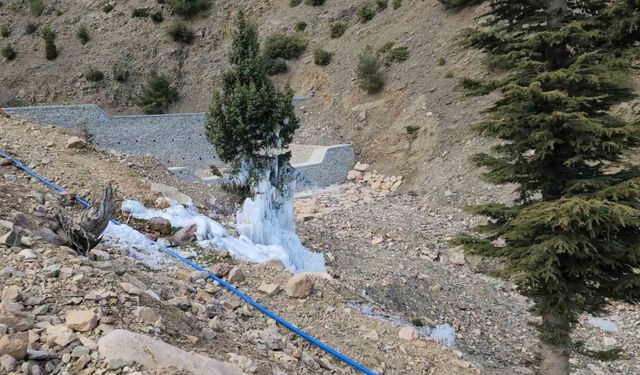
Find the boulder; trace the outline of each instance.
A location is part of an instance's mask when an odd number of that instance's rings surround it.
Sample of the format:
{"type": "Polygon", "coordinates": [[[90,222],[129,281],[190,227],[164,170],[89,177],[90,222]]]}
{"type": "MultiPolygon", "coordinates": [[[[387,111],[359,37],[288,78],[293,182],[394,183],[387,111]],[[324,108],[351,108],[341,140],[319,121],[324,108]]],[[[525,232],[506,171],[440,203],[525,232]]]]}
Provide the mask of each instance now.
{"type": "Polygon", "coordinates": [[[93,330],[97,325],[97,315],[93,311],[87,310],[77,310],[73,311],[67,311],[65,318],[65,325],[71,329],[77,331],[84,332],[93,330]]]}
{"type": "Polygon", "coordinates": [[[350,170],[347,175],[347,180],[351,181],[356,180],[358,180],[362,179],[363,175],[363,172],[355,170],[350,170]]]}
{"type": "Polygon", "coordinates": [[[199,354],[188,352],[159,340],[143,335],[120,329],[116,329],[101,338],[98,343],[99,354],[109,363],[139,363],[146,371],[153,371],[171,366],[179,370],[196,375],[207,375],[211,374],[228,375],[242,374],[240,369],[230,364],[215,360],[199,354]]]}
{"type": "Polygon", "coordinates": [[[172,246],[178,246],[191,241],[191,240],[196,238],[197,224],[194,223],[186,227],[182,228],[171,237],[169,241],[172,246]]]}
{"type": "Polygon", "coordinates": [[[9,355],[16,359],[22,359],[26,358],[29,341],[29,336],[27,332],[20,332],[15,334],[3,335],[0,339],[0,357],[5,355],[9,355]]]}
{"type": "Polygon", "coordinates": [[[308,274],[299,274],[290,278],[287,282],[285,289],[286,294],[291,297],[298,298],[306,298],[312,293],[314,285],[314,281],[312,276],[308,274]]]}
{"type": "Polygon", "coordinates": [[[241,269],[241,268],[236,266],[231,269],[228,275],[227,280],[229,283],[234,284],[244,281],[245,279],[244,275],[241,269]]]}
{"type": "Polygon", "coordinates": [[[160,217],[154,217],[149,220],[149,226],[151,230],[158,232],[162,235],[167,235],[171,234],[172,227],[171,222],[167,219],[160,217]]]}
{"type": "Polygon", "coordinates": [[[177,188],[169,186],[164,184],[158,183],[151,183],[151,192],[159,193],[171,200],[183,205],[187,206],[191,206],[193,204],[191,198],[185,194],[181,193],[177,188]]]}
{"type": "Polygon", "coordinates": [[[369,164],[368,164],[357,162],[354,167],[354,169],[355,171],[364,172],[369,168],[369,164]]]}
{"type": "Polygon", "coordinates": [[[280,289],[278,284],[267,283],[263,281],[259,287],[258,290],[268,295],[269,296],[275,295],[279,290],[280,289]]]}
{"type": "Polygon", "coordinates": [[[66,148],[71,149],[79,149],[84,148],[86,144],[85,140],[76,136],[73,136],[68,139],[65,145],[66,148]]]}
{"type": "Polygon", "coordinates": [[[229,274],[232,268],[232,266],[226,263],[217,263],[210,269],[211,273],[219,277],[224,277],[229,274]]]}

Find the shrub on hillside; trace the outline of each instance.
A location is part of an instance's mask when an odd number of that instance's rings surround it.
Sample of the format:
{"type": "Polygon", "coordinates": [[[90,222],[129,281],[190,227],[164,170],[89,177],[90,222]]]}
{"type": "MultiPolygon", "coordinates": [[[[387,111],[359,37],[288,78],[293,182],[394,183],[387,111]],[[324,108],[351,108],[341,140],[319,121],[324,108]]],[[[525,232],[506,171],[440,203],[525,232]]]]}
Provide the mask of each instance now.
{"type": "Polygon", "coordinates": [[[454,72],[451,70],[450,70],[446,72],[445,77],[446,78],[450,79],[454,77],[454,72]]]}
{"type": "Polygon", "coordinates": [[[51,28],[47,26],[41,30],[41,35],[45,42],[45,56],[47,60],[52,60],[56,59],[58,55],[57,48],[55,44],[56,33],[51,28]]]}
{"type": "Polygon", "coordinates": [[[29,0],[29,12],[31,16],[37,17],[41,15],[43,13],[45,6],[42,0],[29,0]]]}
{"type": "Polygon", "coordinates": [[[0,26],[0,36],[4,37],[2,38],[6,38],[11,34],[11,30],[8,25],[3,24],[1,25],[0,26]]]}
{"type": "Polygon", "coordinates": [[[397,46],[399,47],[394,47],[390,49],[387,55],[389,62],[402,62],[407,60],[409,56],[409,51],[407,46],[397,46]]]}
{"type": "Polygon", "coordinates": [[[402,0],[393,0],[392,5],[393,9],[395,10],[401,7],[402,3],[402,0]]]}
{"type": "Polygon", "coordinates": [[[162,12],[160,11],[159,11],[152,13],[150,16],[151,20],[155,23],[159,23],[163,22],[164,18],[162,12]]]}
{"type": "Polygon", "coordinates": [[[381,11],[387,8],[388,6],[388,0],[376,0],[376,4],[378,11],[381,11]]]}
{"type": "Polygon", "coordinates": [[[318,6],[324,4],[325,0],[305,0],[305,4],[314,6],[318,6]]]}
{"type": "Polygon", "coordinates": [[[178,92],[171,84],[168,78],[163,74],[152,71],[144,85],[136,95],[134,102],[145,114],[155,114],[164,113],[171,103],[175,102],[178,98],[178,92]]]}
{"type": "Polygon", "coordinates": [[[358,9],[357,14],[359,19],[361,23],[365,23],[369,21],[374,18],[375,14],[375,10],[372,9],[371,5],[367,3],[365,5],[358,9]]]}
{"type": "Polygon", "coordinates": [[[442,66],[446,64],[446,60],[442,57],[440,57],[437,61],[438,66],[442,66]]]}
{"type": "Polygon", "coordinates": [[[77,30],[76,34],[78,38],[82,44],[86,44],[90,39],[89,32],[86,26],[85,25],[81,25],[77,30]]]}
{"type": "Polygon", "coordinates": [[[112,66],[112,74],[115,81],[122,82],[128,80],[130,73],[128,67],[123,63],[117,63],[112,66]]]}
{"type": "Polygon", "coordinates": [[[381,91],[384,86],[384,81],[383,76],[380,70],[380,63],[379,59],[373,51],[371,47],[368,45],[358,57],[358,61],[356,69],[356,74],[359,86],[363,90],[370,94],[377,93],[381,91]]]}
{"type": "Polygon", "coordinates": [[[101,71],[93,67],[89,67],[86,71],[85,73],[85,77],[87,81],[94,82],[102,81],[104,78],[104,73],[101,71]]]}
{"type": "Polygon", "coordinates": [[[104,13],[108,13],[112,11],[114,9],[114,5],[110,3],[105,3],[102,5],[102,9],[104,13]]]}
{"type": "Polygon", "coordinates": [[[289,5],[291,7],[295,7],[301,4],[302,2],[302,0],[290,0],[289,5]]]}
{"type": "Polygon", "coordinates": [[[38,23],[31,21],[27,21],[27,22],[25,25],[25,34],[28,34],[26,35],[32,34],[38,29],[39,25],[38,23]]]}
{"type": "Polygon", "coordinates": [[[307,23],[303,21],[299,22],[297,22],[294,27],[294,30],[298,32],[301,32],[305,30],[307,26],[307,23]]]}
{"type": "Polygon", "coordinates": [[[185,44],[190,44],[193,40],[194,35],[192,30],[183,22],[177,21],[170,25],[167,29],[167,33],[174,41],[179,42],[185,44]]]}
{"type": "Polygon", "coordinates": [[[480,3],[484,0],[439,0],[446,8],[451,9],[458,9],[469,6],[475,5],[480,3]]]}
{"type": "Polygon", "coordinates": [[[335,22],[330,25],[330,34],[331,38],[338,38],[342,36],[346,30],[347,26],[344,22],[338,21],[339,22],[335,22]]]}
{"type": "Polygon", "coordinates": [[[145,18],[149,16],[149,12],[148,9],[144,8],[134,8],[132,11],[132,17],[135,18],[145,18]]]}
{"type": "Polygon", "coordinates": [[[287,72],[288,68],[287,64],[285,60],[281,58],[265,58],[265,70],[267,74],[273,76],[273,75],[282,74],[287,72]]]}
{"type": "Polygon", "coordinates": [[[8,45],[6,46],[0,50],[0,54],[8,61],[14,60],[17,54],[15,50],[12,46],[13,45],[8,45]]]}
{"type": "Polygon", "coordinates": [[[313,50],[313,55],[314,63],[317,65],[323,65],[321,66],[327,65],[331,62],[332,56],[333,54],[321,48],[317,48],[313,50]]]}
{"type": "Polygon", "coordinates": [[[168,0],[167,3],[173,10],[177,14],[184,17],[192,17],[203,11],[207,10],[211,5],[209,0],[168,0]]]}
{"type": "Polygon", "coordinates": [[[297,58],[306,50],[306,43],[302,37],[298,35],[276,34],[275,35],[269,36],[265,42],[264,47],[264,53],[266,57],[274,59],[279,57],[285,59],[297,58]]]}

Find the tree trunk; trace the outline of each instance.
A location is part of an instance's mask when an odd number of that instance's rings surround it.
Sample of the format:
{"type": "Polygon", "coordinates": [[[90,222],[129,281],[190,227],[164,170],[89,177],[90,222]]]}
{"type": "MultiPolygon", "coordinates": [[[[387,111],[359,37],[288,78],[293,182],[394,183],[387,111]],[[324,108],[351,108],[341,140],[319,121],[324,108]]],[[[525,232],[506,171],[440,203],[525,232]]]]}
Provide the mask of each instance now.
{"type": "Polygon", "coordinates": [[[540,375],[569,375],[570,335],[571,327],[566,317],[550,312],[542,317],[543,319],[541,329],[541,353],[540,375]]]}
{"type": "Polygon", "coordinates": [[[569,349],[565,347],[551,344],[542,344],[541,355],[540,375],[569,375],[569,349]]]}

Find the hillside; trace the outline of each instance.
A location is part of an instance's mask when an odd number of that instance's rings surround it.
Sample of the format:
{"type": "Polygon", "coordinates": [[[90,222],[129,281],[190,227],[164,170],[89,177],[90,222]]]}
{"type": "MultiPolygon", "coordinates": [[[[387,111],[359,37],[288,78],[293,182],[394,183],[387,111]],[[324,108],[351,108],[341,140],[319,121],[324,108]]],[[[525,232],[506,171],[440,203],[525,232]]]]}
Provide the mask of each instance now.
{"type": "Polygon", "coordinates": [[[474,120],[487,99],[463,98],[455,89],[456,77],[481,74],[481,64],[476,54],[457,47],[454,40],[459,30],[472,23],[480,10],[469,10],[459,13],[446,13],[437,0],[404,0],[397,10],[390,5],[365,24],[359,21],[357,12],[367,1],[330,0],[321,6],[300,5],[290,8],[288,0],[268,1],[215,1],[206,14],[185,21],[196,35],[191,45],[182,45],[171,40],[164,31],[169,24],[180,17],[171,14],[169,7],[153,1],[112,2],[116,6],[108,13],[103,12],[101,1],[59,1],[47,6],[39,17],[29,16],[27,1],[6,1],[0,8],[0,24],[9,25],[12,34],[0,41],[1,47],[10,44],[18,51],[15,60],[2,63],[0,74],[0,106],[44,104],[95,103],[112,113],[140,113],[131,100],[150,71],[155,69],[168,74],[179,90],[179,100],[169,108],[169,112],[205,111],[223,70],[227,65],[227,54],[235,12],[242,7],[259,29],[262,39],[277,32],[292,32],[296,22],[307,22],[303,35],[307,43],[306,51],[298,60],[288,60],[289,72],[275,77],[277,81],[290,83],[297,96],[308,97],[298,112],[303,126],[298,132],[296,142],[322,144],[353,143],[363,159],[371,162],[382,172],[407,176],[408,185],[420,190],[431,190],[433,183],[444,186],[458,179],[456,170],[446,174],[442,182],[426,181],[429,170],[439,166],[431,163],[434,158],[461,155],[459,163],[466,162],[467,154],[485,144],[468,136],[468,124],[474,120]],[[384,69],[386,88],[378,95],[367,95],[356,86],[354,71],[358,55],[367,44],[377,49],[389,42],[408,47],[409,55],[407,61],[393,63],[384,69]],[[37,32],[26,35],[25,28],[28,23],[47,25],[57,32],[58,59],[47,61],[44,57],[44,44],[37,32]],[[312,63],[312,50],[320,46],[334,54],[330,64],[323,67],[312,63]],[[133,8],[146,8],[151,13],[161,11],[165,20],[158,24],[147,18],[132,18],[133,8]],[[349,26],[341,38],[330,38],[329,25],[335,21],[343,21],[349,26]],[[101,70],[107,76],[102,82],[88,82],[84,76],[89,66],[101,70]],[[124,66],[131,74],[124,83],[113,80],[113,66],[124,66]],[[91,39],[83,46],[75,34],[81,24],[87,27],[91,39]],[[447,78],[447,72],[452,72],[455,78],[447,78]]]}

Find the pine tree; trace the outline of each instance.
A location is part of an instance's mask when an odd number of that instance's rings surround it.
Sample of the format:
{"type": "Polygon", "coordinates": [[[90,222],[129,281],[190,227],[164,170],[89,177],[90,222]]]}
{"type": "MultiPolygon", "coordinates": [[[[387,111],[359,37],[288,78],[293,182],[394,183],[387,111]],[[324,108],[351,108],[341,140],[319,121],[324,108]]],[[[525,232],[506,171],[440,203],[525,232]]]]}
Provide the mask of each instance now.
{"type": "Polygon", "coordinates": [[[290,153],[283,151],[291,141],[294,133],[299,125],[291,103],[294,94],[289,88],[283,93],[276,89],[266,73],[265,62],[261,55],[256,28],[247,22],[241,11],[237,19],[237,28],[234,34],[230,59],[233,68],[223,74],[221,91],[215,93],[207,116],[206,135],[215,148],[221,160],[229,163],[237,170],[244,168],[251,172],[253,178],[259,179],[267,175],[273,186],[282,188],[285,176],[284,172],[290,158],[290,153]]]}
{"type": "Polygon", "coordinates": [[[610,114],[611,106],[631,98],[629,59],[630,50],[640,39],[640,3],[636,0],[575,0],[491,0],[487,22],[479,29],[468,32],[464,39],[470,45],[485,51],[492,66],[507,69],[507,77],[497,81],[464,80],[462,85],[473,93],[480,94],[499,90],[502,96],[488,112],[488,119],[475,126],[480,134],[502,140],[491,152],[474,156],[475,164],[486,168],[485,180],[497,184],[516,184],[518,196],[513,205],[490,204],[473,207],[472,212],[489,217],[487,223],[476,228],[478,233],[461,235],[454,242],[463,245],[468,252],[503,259],[507,265],[505,273],[517,284],[519,291],[534,302],[533,312],[543,319],[538,329],[541,342],[541,374],[569,374],[570,332],[582,312],[601,313],[607,308],[607,298],[636,303],[640,298],[640,195],[640,169],[625,162],[625,154],[640,143],[640,123],[629,123],[610,114]]]}
{"type": "Polygon", "coordinates": [[[45,42],[45,56],[47,60],[55,60],[58,55],[57,48],[55,44],[56,33],[51,28],[47,26],[47,27],[43,28],[41,32],[42,37],[45,42]]]}

